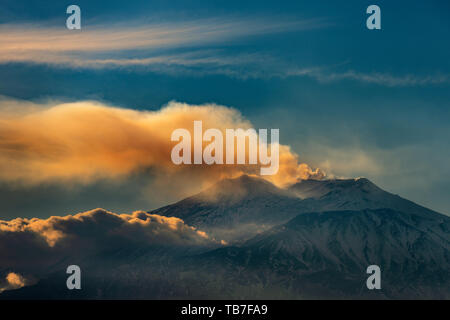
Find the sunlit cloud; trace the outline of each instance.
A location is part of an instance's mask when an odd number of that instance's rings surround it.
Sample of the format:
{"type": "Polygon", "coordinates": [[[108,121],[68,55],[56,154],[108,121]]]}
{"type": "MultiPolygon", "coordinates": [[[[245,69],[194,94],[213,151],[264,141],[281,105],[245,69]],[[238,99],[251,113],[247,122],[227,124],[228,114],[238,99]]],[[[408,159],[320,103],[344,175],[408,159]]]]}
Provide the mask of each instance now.
{"type": "Polygon", "coordinates": [[[122,249],[129,253],[144,248],[148,251],[171,248],[213,248],[223,245],[222,241],[211,238],[204,232],[193,227],[186,225],[183,220],[175,217],[168,217],[137,211],[131,214],[118,214],[102,209],[96,209],[72,215],[55,216],[45,219],[34,218],[30,219],[18,218],[8,221],[0,220],[0,271],[11,270],[4,279],[0,279],[0,291],[16,289],[35,283],[41,276],[52,272],[53,268],[70,255],[73,263],[88,258],[97,257],[106,252],[116,251],[122,249]]]}
{"type": "Polygon", "coordinates": [[[212,18],[187,21],[173,21],[169,23],[143,23],[104,25],[93,25],[79,31],[74,31],[52,27],[45,27],[37,25],[0,25],[0,36],[2,43],[0,50],[0,63],[19,62],[44,63],[55,65],[63,65],[75,67],[100,67],[104,65],[126,66],[131,65],[148,65],[158,63],[167,62],[168,57],[161,55],[153,59],[151,53],[162,49],[190,47],[195,47],[233,41],[248,37],[288,31],[309,29],[321,27],[326,24],[318,19],[303,20],[250,18],[246,19],[230,18],[212,18]],[[142,57],[143,51],[147,56],[142,57]]]}
{"type": "MultiPolygon", "coordinates": [[[[175,217],[166,217],[139,211],[129,214],[116,214],[100,208],[86,212],[64,216],[53,216],[47,219],[31,218],[18,218],[8,221],[0,220],[0,232],[3,242],[7,242],[18,237],[18,233],[33,240],[41,246],[45,243],[44,247],[50,250],[56,247],[61,248],[68,245],[75,246],[82,238],[91,238],[93,247],[95,243],[95,238],[100,234],[104,234],[108,237],[135,242],[143,241],[143,243],[156,244],[191,245],[195,244],[199,245],[212,241],[204,232],[184,224],[183,220],[175,217]]],[[[11,257],[11,253],[7,254],[3,252],[3,258],[11,257]]]]}
{"type": "Polygon", "coordinates": [[[0,280],[0,293],[7,290],[13,290],[21,288],[29,284],[30,280],[29,282],[26,278],[17,273],[11,272],[6,275],[5,280],[1,279],[0,280]]]}
{"type": "MultiPolygon", "coordinates": [[[[171,158],[171,151],[175,144],[170,138],[174,129],[185,128],[193,134],[193,122],[199,120],[203,121],[203,129],[214,128],[219,130],[224,134],[226,129],[253,128],[252,124],[235,109],[213,104],[193,105],[176,102],[171,102],[158,111],[140,111],[115,107],[93,101],[84,101],[72,103],[34,104],[25,103],[22,110],[17,101],[13,102],[15,109],[8,107],[10,100],[4,100],[0,105],[0,180],[7,182],[34,185],[44,182],[53,182],[58,181],[64,184],[80,183],[84,184],[107,178],[122,178],[143,169],[150,168],[164,180],[180,181],[178,190],[196,190],[226,177],[234,177],[244,174],[259,174],[260,165],[205,165],[175,165],[171,158]]],[[[279,160],[279,169],[276,174],[263,177],[280,186],[291,184],[303,179],[313,177],[320,178],[324,176],[323,172],[311,169],[307,164],[300,163],[298,156],[288,145],[280,145],[279,160]]]]}
{"type": "Polygon", "coordinates": [[[186,74],[199,76],[218,74],[236,78],[265,78],[308,77],[323,83],[347,80],[392,87],[436,85],[450,83],[450,77],[446,74],[422,75],[409,74],[397,75],[380,72],[371,73],[346,70],[338,72],[332,67],[326,67],[293,65],[263,52],[242,52],[230,54],[223,50],[211,49],[214,45],[226,43],[230,46],[249,37],[322,28],[331,25],[326,19],[258,18],[248,18],[222,17],[184,21],[174,21],[163,23],[117,23],[110,25],[92,25],[77,31],[37,25],[20,25],[8,24],[0,25],[0,36],[2,43],[0,50],[0,63],[29,63],[50,65],[54,67],[96,69],[112,69],[123,68],[167,74],[186,74]]]}

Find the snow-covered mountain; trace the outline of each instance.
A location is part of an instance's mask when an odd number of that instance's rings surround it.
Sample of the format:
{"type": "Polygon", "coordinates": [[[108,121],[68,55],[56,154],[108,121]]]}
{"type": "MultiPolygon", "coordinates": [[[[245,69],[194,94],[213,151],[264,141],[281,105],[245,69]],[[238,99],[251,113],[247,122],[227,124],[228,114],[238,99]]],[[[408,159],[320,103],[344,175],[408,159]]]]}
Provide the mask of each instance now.
{"type": "Polygon", "coordinates": [[[173,204],[156,210],[151,213],[167,216],[175,216],[181,218],[188,224],[211,233],[214,237],[229,241],[247,239],[276,225],[284,223],[302,213],[347,210],[381,209],[387,208],[402,212],[420,215],[425,217],[441,215],[435,212],[396,195],[392,194],[381,189],[367,179],[363,178],[351,179],[315,180],[304,180],[292,186],[288,189],[281,189],[262,179],[245,175],[238,178],[222,180],[212,187],[196,195],[173,204]]]}
{"type": "Polygon", "coordinates": [[[0,298],[123,298],[229,299],[290,298],[374,298],[378,299],[417,298],[433,298],[450,299],[450,218],[383,190],[366,179],[328,180],[304,180],[286,189],[281,189],[262,179],[246,176],[235,179],[226,179],[198,194],[152,212],[159,215],[180,217],[187,224],[204,231],[218,240],[224,239],[228,243],[214,247],[172,248],[143,244],[133,249],[112,247],[98,255],[85,257],[82,262],[87,279],[82,294],[64,291],[65,270],[57,271],[33,286],[1,293],[0,298]],[[366,286],[366,267],[374,264],[381,267],[382,290],[368,290],[366,286]],[[53,288],[63,282],[59,291],[53,288]]]}
{"type": "Polygon", "coordinates": [[[213,186],[198,194],[180,201],[174,204],[153,211],[150,213],[166,216],[173,216],[183,219],[187,224],[203,230],[220,240],[233,241],[247,239],[258,233],[291,219],[300,213],[309,211],[309,207],[305,207],[302,200],[290,191],[278,188],[265,180],[244,175],[238,178],[222,180],[213,186]]]}
{"type": "Polygon", "coordinates": [[[386,208],[424,216],[434,215],[436,212],[421,206],[411,201],[385,191],[380,188],[366,178],[357,178],[355,179],[310,180],[303,180],[292,186],[289,189],[301,198],[305,200],[312,211],[347,210],[377,209],[386,208]]]}
{"type": "Polygon", "coordinates": [[[285,224],[273,228],[249,240],[242,245],[217,249],[201,255],[190,261],[205,274],[214,270],[217,278],[222,276],[223,291],[237,292],[236,282],[253,288],[261,287],[259,294],[283,293],[283,297],[314,298],[430,298],[450,299],[450,218],[443,216],[422,217],[389,209],[366,209],[358,211],[333,211],[301,214],[285,224]],[[382,291],[368,291],[365,282],[367,278],[366,267],[376,264],[382,269],[382,291]]]}

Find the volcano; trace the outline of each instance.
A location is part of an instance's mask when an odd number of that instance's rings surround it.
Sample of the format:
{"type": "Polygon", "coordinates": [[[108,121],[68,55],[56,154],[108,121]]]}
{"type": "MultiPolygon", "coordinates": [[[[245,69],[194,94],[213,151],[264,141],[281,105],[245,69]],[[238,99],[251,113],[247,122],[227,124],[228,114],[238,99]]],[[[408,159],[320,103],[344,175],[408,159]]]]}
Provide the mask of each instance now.
{"type": "Polygon", "coordinates": [[[170,205],[151,212],[156,214],[181,218],[188,224],[206,231],[216,237],[230,242],[246,240],[277,225],[284,223],[302,213],[349,210],[357,211],[367,209],[390,209],[423,217],[439,217],[440,214],[401,197],[390,193],[383,190],[365,178],[322,180],[303,180],[286,189],[279,188],[267,181],[260,178],[243,175],[238,178],[222,180],[203,192],[170,205]]]}
{"type": "Polygon", "coordinates": [[[312,299],[450,299],[450,218],[406,199],[383,190],[365,178],[321,180],[303,180],[284,190],[260,178],[244,175],[234,179],[226,179],[191,197],[150,212],[157,215],[180,218],[188,225],[205,232],[212,241],[212,246],[192,248],[174,248],[148,243],[140,243],[138,248],[114,247],[83,258],[83,268],[88,279],[81,295],[64,289],[65,270],[57,270],[34,285],[1,293],[0,298],[65,298],[178,299],[312,299]],[[368,265],[378,265],[381,271],[381,290],[369,290],[366,286],[368,265]],[[55,290],[58,283],[63,284],[55,290]]]}

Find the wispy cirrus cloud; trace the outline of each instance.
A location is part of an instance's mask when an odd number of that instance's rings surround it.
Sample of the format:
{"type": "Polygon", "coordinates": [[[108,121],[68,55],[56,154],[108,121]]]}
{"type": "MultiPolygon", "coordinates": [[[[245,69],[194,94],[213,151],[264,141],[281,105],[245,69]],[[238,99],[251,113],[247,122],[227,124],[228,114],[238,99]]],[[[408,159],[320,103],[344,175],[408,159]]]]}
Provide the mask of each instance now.
{"type": "Polygon", "coordinates": [[[338,71],[332,66],[303,66],[286,62],[281,58],[262,51],[251,52],[241,51],[230,53],[224,46],[228,48],[250,37],[262,36],[271,34],[303,31],[327,27],[332,24],[324,19],[252,18],[221,17],[186,21],[172,21],[164,23],[144,23],[136,22],[132,24],[118,23],[107,25],[89,25],[81,30],[68,30],[64,28],[25,24],[18,25],[12,24],[0,25],[0,64],[11,63],[21,63],[44,64],[54,67],[92,69],[131,69],[135,71],[151,72],[176,75],[180,74],[198,76],[217,74],[241,79],[254,78],[272,78],[305,77],[311,78],[321,83],[335,82],[345,80],[394,87],[420,86],[446,84],[450,83],[450,76],[446,74],[434,74],[424,75],[408,74],[398,75],[385,72],[363,72],[350,69],[338,71]]]}
{"type": "Polygon", "coordinates": [[[102,62],[128,65],[133,64],[149,64],[160,61],[147,57],[136,57],[136,51],[143,50],[148,54],[154,51],[171,48],[196,47],[227,42],[251,36],[265,35],[275,33],[324,27],[325,23],[322,19],[301,20],[297,19],[273,19],[253,18],[249,19],[229,18],[211,18],[188,21],[173,21],[169,23],[136,23],[132,25],[121,23],[110,25],[97,25],[89,26],[79,31],[73,31],[58,27],[46,27],[35,25],[0,25],[0,36],[2,43],[0,50],[0,62],[27,62],[57,64],[68,64],[75,59],[75,65],[83,65],[84,60],[88,66],[102,62]],[[120,52],[120,59],[116,59],[120,52]]]}
{"type": "MultiPolygon", "coordinates": [[[[398,75],[394,75],[387,73],[377,72],[367,73],[359,72],[351,70],[342,72],[323,72],[325,71],[303,69],[297,71],[297,75],[304,75],[312,77],[321,82],[332,82],[342,80],[351,80],[371,84],[383,85],[390,87],[422,86],[427,85],[446,84],[450,83],[450,76],[443,74],[419,76],[414,74],[398,75]]],[[[295,71],[290,74],[295,75],[295,71]]]]}

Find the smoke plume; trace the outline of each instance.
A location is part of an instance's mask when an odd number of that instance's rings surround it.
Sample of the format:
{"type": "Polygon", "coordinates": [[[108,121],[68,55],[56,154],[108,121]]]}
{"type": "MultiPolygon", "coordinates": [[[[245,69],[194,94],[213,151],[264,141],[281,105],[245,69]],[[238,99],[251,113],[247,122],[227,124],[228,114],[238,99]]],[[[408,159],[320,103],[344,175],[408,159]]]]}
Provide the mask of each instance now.
{"type": "MultiPolygon", "coordinates": [[[[174,165],[171,160],[171,150],[176,143],[171,140],[171,133],[178,128],[184,128],[190,131],[193,137],[193,122],[200,119],[203,123],[203,129],[216,128],[224,132],[228,128],[252,128],[252,124],[235,109],[213,104],[191,105],[172,101],[158,111],[140,111],[115,107],[92,101],[43,105],[0,100],[0,180],[30,185],[51,181],[59,181],[63,183],[90,183],[99,179],[125,177],[140,170],[151,168],[160,179],[176,181],[179,189],[189,185],[204,186],[223,178],[235,177],[244,174],[259,174],[259,167],[254,165],[174,165]]],[[[285,145],[280,145],[280,160],[278,174],[263,177],[281,187],[295,182],[299,179],[322,178],[324,174],[319,169],[313,170],[306,164],[298,162],[298,156],[285,145]]]]}

